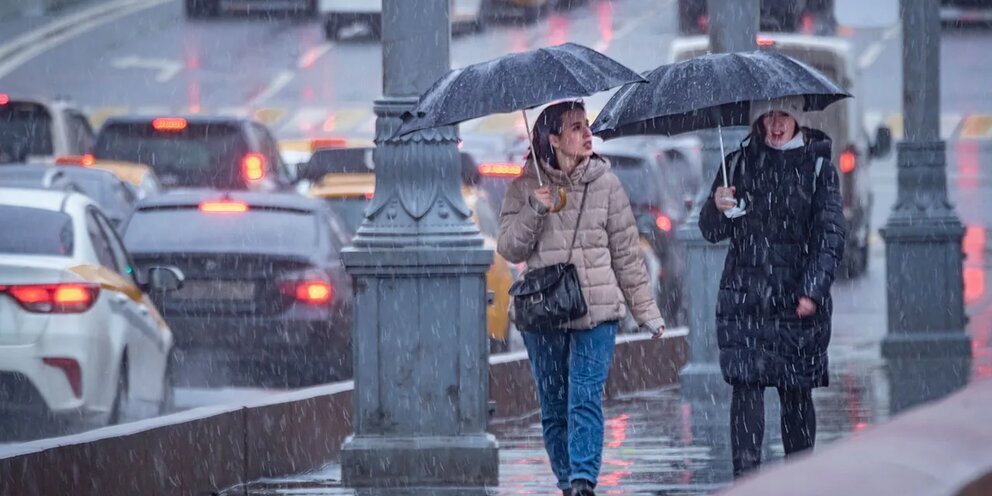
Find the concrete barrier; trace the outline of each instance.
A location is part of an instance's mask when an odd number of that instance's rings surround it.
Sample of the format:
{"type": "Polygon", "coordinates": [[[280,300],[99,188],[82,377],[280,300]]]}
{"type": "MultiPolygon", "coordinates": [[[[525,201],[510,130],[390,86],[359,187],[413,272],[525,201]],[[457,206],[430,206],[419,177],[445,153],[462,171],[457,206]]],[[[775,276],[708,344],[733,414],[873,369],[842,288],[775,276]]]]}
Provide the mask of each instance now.
{"type": "Polygon", "coordinates": [[[881,496],[980,496],[992,495],[992,379],[973,384],[938,403],[921,407],[808,455],[767,469],[721,493],[725,496],[778,496],[802,494],[806,496],[858,496],[862,495],[881,496]]]}
{"type": "MultiPolygon", "coordinates": [[[[29,442],[0,450],[0,496],[72,494],[76,496],[130,494],[201,495],[260,478],[293,474],[317,468],[337,458],[342,441],[351,431],[353,385],[350,381],[304,389],[227,407],[208,407],[65,437],[29,442]]],[[[652,340],[646,335],[623,335],[618,340],[606,394],[613,395],[666,386],[678,381],[678,371],[687,360],[686,330],[672,329],[662,340],[652,340]]],[[[517,417],[537,411],[536,393],[525,352],[495,356],[490,359],[490,398],[496,402],[496,417],[517,417]]]]}

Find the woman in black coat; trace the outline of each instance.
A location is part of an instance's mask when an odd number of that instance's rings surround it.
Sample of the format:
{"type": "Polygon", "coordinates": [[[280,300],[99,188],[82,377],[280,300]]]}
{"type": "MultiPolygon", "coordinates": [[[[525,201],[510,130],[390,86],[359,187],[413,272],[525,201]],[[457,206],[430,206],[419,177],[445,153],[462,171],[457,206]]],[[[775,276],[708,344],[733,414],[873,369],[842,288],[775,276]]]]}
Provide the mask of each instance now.
{"type": "Polygon", "coordinates": [[[783,445],[787,456],[814,446],[816,422],[811,389],[828,386],[827,351],[830,338],[832,305],[830,288],[843,253],[845,233],[838,174],[830,160],[831,141],[823,132],[801,127],[805,116],[801,96],[751,103],[752,132],[738,150],[726,156],[730,186],[722,187],[722,174],[718,174],[700,216],[699,226],[704,238],[713,243],[731,239],[719,288],[716,315],[721,368],[724,379],[732,386],[731,431],[734,472],[736,477],[760,465],[764,425],[764,387],[777,387],[781,401],[783,445]]]}

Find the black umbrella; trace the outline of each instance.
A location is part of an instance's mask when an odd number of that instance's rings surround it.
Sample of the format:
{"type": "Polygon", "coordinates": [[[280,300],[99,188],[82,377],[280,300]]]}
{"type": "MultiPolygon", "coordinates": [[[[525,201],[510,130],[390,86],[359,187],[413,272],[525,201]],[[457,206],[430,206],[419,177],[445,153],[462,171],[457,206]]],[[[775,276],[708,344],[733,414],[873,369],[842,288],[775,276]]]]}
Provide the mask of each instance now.
{"type": "MultiPolygon", "coordinates": [[[[455,124],[491,114],[519,111],[539,106],[553,101],[587,96],[625,84],[645,81],[640,75],[612,59],[590,48],[574,43],[565,44],[510,54],[485,62],[451,70],[422,95],[416,108],[403,116],[404,122],[394,136],[399,136],[425,129],[455,124]]],[[[526,130],[530,134],[529,122],[526,130]]]]}
{"type": "Polygon", "coordinates": [[[757,51],[745,53],[708,54],[673,64],[662,66],[646,74],[648,83],[624,86],[610,99],[593,124],[593,133],[605,140],[622,136],[655,134],[670,135],[697,130],[748,124],[750,102],[790,96],[804,96],[806,111],[819,111],[836,101],[851,96],[826,76],[803,62],[777,52],[757,51]]]}

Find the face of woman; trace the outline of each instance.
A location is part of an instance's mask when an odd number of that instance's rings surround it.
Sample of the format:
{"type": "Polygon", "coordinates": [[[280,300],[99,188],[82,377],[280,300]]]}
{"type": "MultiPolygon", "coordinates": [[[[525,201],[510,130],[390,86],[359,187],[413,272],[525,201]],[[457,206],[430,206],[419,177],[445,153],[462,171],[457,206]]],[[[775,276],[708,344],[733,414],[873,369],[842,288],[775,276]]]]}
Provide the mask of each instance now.
{"type": "Polygon", "coordinates": [[[787,113],[776,111],[766,113],[762,117],[762,121],[765,131],[765,141],[769,146],[779,147],[789,142],[795,136],[797,127],[795,119],[787,113]]]}
{"type": "Polygon", "coordinates": [[[563,155],[577,162],[592,155],[592,135],[585,111],[581,109],[574,109],[562,114],[562,129],[559,135],[551,134],[548,139],[559,155],[563,155]]]}

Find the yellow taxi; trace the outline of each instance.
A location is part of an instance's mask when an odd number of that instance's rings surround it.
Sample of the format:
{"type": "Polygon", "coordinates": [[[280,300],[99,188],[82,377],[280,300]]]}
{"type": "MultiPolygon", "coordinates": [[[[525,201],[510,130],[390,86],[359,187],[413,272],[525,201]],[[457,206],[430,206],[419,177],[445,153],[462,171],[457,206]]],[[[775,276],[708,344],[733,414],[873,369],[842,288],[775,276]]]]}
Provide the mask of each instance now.
{"type": "MultiPolygon", "coordinates": [[[[510,324],[508,312],[510,303],[509,290],[513,280],[512,270],[508,262],[495,252],[496,242],[494,238],[497,229],[496,218],[484,196],[484,192],[467,186],[462,189],[467,206],[473,211],[472,219],[480,229],[486,247],[494,250],[494,260],[487,273],[487,291],[490,300],[487,309],[487,325],[489,336],[494,342],[494,349],[503,350],[507,344],[510,324]]],[[[352,232],[356,232],[364,218],[364,213],[374,193],[375,185],[375,175],[369,172],[328,173],[312,185],[307,194],[312,197],[324,199],[348,226],[352,232]]]]}
{"type": "Polygon", "coordinates": [[[92,155],[69,155],[57,157],[55,161],[56,165],[76,165],[110,172],[120,180],[133,186],[139,199],[156,194],[161,191],[161,186],[157,176],[152,168],[145,164],[131,162],[95,159],[92,155]]]}

